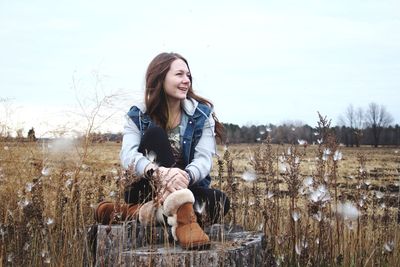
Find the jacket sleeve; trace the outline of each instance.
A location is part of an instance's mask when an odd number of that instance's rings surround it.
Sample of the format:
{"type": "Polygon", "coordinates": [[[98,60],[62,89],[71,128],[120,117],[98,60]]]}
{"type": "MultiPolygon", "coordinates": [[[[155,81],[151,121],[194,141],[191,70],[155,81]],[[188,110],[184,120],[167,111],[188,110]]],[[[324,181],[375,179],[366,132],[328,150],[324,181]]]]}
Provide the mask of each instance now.
{"type": "Polygon", "coordinates": [[[215,129],[215,122],[211,114],[206,120],[204,124],[202,134],[197,145],[196,144],[193,160],[186,166],[185,170],[191,174],[192,182],[193,184],[203,179],[210,173],[212,169],[213,157],[216,153],[215,129]]]}
{"type": "Polygon", "coordinates": [[[120,158],[122,166],[126,169],[130,169],[134,170],[136,175],[143,176],[145,167],[151,163],[142,153],[138,152],[139,147],[141,139],[141,132],[133,121],[126,115],[126,121],[124,126],[123,133],[122,147],[120,153],[120,158]]]}

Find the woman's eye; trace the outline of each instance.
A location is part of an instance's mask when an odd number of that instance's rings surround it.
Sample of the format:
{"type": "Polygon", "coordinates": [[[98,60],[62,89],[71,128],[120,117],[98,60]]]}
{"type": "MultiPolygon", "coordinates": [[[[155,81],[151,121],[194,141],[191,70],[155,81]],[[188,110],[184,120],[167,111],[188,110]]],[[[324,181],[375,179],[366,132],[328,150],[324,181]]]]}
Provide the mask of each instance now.
{"type": "Polygon", "coordinates": [[[187,73],[189,74],[181,73],[176,73],[176,76],[182,76],[186,75],[187,78],[191,79],[191,74],[187,73]]]}

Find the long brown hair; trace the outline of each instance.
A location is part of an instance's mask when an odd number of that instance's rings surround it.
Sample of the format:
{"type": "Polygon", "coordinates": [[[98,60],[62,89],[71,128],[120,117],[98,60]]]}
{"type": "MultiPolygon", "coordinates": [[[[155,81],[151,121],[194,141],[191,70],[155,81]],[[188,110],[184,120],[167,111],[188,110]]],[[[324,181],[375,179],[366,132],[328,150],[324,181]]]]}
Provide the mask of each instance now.
{"type": "MultiPolygon", "coordinates": [[[[167,124],[169,119],[169,115],[166,96],[163,86],[167,72],[168,72],[173,61],[180,59],[185,62],[190,72],[189,64],[184,57],[176,53],[161,53],[152,60],[148,66],[145,78],[146,82],[145,93],[145,103],[148,114],[158,125],[165,129],[167,128],[167,124]]],[[[192,75],[189,76],[190,82],[190,86],[187,95],[188,98],[193,98],[199,102],[207,105],[212,108],[213,104],[208,100],[194,93],[192,85],[192,75]]],[[[212,115],[215,121],[215,132],[217,137],[220,141],[224,141],[224,127],[219,121],[214,112],[212,115]]]]}

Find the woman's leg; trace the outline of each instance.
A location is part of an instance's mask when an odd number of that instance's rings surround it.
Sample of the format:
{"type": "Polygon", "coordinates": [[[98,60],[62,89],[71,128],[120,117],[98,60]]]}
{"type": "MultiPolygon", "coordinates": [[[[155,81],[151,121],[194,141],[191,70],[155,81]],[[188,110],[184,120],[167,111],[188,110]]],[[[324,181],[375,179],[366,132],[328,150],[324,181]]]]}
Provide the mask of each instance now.
{"type": "Polygon", "coordinates": [[[133,183],[126,188],[124,194],[124,199],[126,203],[131,204],[139,204],[147,202],[153,199],[153,191],[150,183],[148,179],[142,178],[140,178],[140,180],[136,182],[133,183]]]}
{"type": "MultiPolygon", "coordinates": [[[[141,142],[139,146],[138,151],[146,155],[152,151],[156,156],[155,162],[160,166],[167,167],[171,167],[175,165],[175,161],[168,137],[166,133],[162,128],[158,127],[152,127],[147,130],[143,136],[141,142]]],[[[126,189],[125,194],[125,202],[128,203],[137,204],[144,203],[153,199],[153,192],[152,187],[148,179],[142,177],[140,180],[132,184],[126,189]]]]}
{"type": "Polygon", "coordinates": [[[205,205],[206,214],[209,219],[211,224],[220,223],[225,214],[229,211],[230,206],[230,202],[227,196],[222,192],[220,190],[194,185],[188,188],[192,191],[195,198],[195,208],[205,205]]]}
{"type": "Polygon", "coordinates": [[[152,127],[146,131],[142,138],[139,146],[138,151],[146,155],[151,151],[155,153],[156,157],[155,162],[160,166],[167,167],[171,167],[175,165],[175,160],[170,143],[168,137],[167,133],[162,128],[158,127],[152,127]]]}

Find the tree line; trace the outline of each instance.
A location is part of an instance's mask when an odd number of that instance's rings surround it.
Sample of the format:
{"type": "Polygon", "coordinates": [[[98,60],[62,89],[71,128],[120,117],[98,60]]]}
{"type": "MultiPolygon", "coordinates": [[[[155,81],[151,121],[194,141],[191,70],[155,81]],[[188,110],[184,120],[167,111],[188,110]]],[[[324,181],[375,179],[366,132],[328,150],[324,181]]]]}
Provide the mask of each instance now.
{"type": "MultiPolygon", "coordinates": [[[[320,140],[318,135],[316,135],[316,129],[308,125],[296,126],[289,124],[285,124],[277,126],[273,125],[274,124],[264,125],[241,126],[234,124],[224,124],[226,135],[226,143],[255,143],[263,141],[268,137],[270,137],[273,144],[295,144],[299,143],[304,144],[317,144],[320,140]]],[[[369,127],[357,130],[356,132],[354,128],[344,126],[336,126],[332,128],[337,137],[339,142],[346,146],[372,145],[376,147],[380,145],[400,146],[400,127],[397,123],[395,126],[390,126],[380,129],[380,135],[378,141],[375,139],[374,130],[373,128],[369,127]]]]}
{"type": "MultiPolygon", "coordinates": [[[[260,142],[270,137],[273,144],[293,144],[297,143],[308,144],[318,144],[320,136],[316,135],[317,129],[307,125],[291,124],[275,125],[271,124],[265,125],[240,126],[236,124],[224,123],[226,137],[224,141],[228,144],[249,143],[255,143],[260,142]]],[[[369,127],[361,129],[356,129],[345,125],[332,127],[337,137],[339,142],[346,146],[351,146],[370,145],[377,146],[381,145],[400,146],[400,126],[397,124],[393,126],[384,127],[379,129],[380,133],[378,141],[376,139],[374,127],[369,127]]],[[[93,143],[114,142],[121,142],[122,138],[122,133],[102,133],[96,132],[90,134],[89,138],[93,143]]],[[[37,141],[33,127],[26,138],[19,137],[13,138],[9,137],[4,139],[10,141],[13,139],[31,141],[37,141]]]]}
{"type": "MultiPolygon", "coordinates": [[[[338,119],[338,125],[332,128],[338,138],[338,142],[348,146],[372,145],[376,147],[380,145],[389,145],[400,146],[400,129],[398,124],[392,126],[393,119],[392,115],[386,110],[385,106],[372,102],[364,109],[360,107],[356,108],[351,104],[347,107],[345,111],[338,119]]],[[[289,123],[277,126],[272,124],[266,125],[239,126],[235,124],[225,124],[227,143],[253,143],[258,142],[269,136],[273,142],[277,144],[302,142],[308,144],[318,143],[319,138],[316,134],[316,129],[308,125],[304,125],[300,123],[289,123]]]]}
{"type": "MultiPolygon", "coordinates": [[[[372,145],[376,147],[380,145],[385,145],[400,146],[400,133],[399,124],[391,125],[393,118],[383,105],[379,105],[375,103],[370,103],[366,109],[359,107],[356,108],[350,104],[339,118],[337,126],[331,128],[335,132],[339,142],[347,146],[372,145]]],[[[316,135],[317,129],[300,122],[291,122],[280,125],[275,125],[271,124],[265,125],[240,126],[236,124],[228,123],[223,123],[225,130],[225,143],[255,143],[260,142],[267,137],[271,137],[271,142],[277,144],[291,144],[300,142],[303,144],[311,144],[318,143],[320,137],[316,135]]],[[[109,133],[91,132],[88,136],[93,143],[112,142],[120,142],[122,139],[122,133],[109,133]]],[[[36,141],[35,129],[33,127],[29,130],[26,138],[22,136],[22,129],[18,130],[16,138],[11,137],[8,131],[0,132],[0,139],[7,140],[13,139],[31,141],[36,141]]]]}

